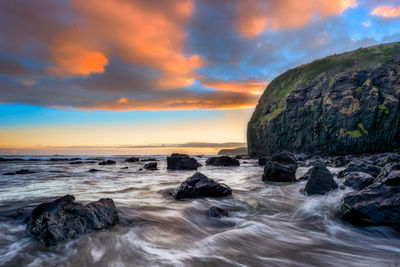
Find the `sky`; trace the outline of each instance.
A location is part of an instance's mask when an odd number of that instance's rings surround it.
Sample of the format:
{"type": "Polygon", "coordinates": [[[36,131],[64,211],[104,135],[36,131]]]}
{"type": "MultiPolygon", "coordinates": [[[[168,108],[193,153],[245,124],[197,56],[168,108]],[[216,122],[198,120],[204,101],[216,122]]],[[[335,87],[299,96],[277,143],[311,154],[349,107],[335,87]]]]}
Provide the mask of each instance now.
{"type": "Polygon", "coordinates": [[[164,0],[34,0],[0,1],[0,154],[166,154],[175,152],[215,154],[220,148],[246,146],[246,125],[260,96],[272,79],[286,70],[325,56],[381,43],[400,41],[400,0],[164,0]]]}

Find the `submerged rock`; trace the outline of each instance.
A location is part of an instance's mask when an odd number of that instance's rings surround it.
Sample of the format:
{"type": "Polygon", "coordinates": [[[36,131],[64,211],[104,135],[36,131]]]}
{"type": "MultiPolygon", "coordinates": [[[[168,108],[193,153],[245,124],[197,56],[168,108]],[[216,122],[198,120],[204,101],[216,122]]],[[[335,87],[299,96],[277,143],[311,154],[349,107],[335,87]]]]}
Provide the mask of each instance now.
{"type": "Polygon", "coordinates": [[[352,188],[356,190],[360,190],[370,185],[374,182],[374,177],[371,175],[367,173],[361,172],[350,172],[345,175],[345,180],[343,184],[352,188]]]}
{"type": "Polygon", "coordinates": [[[106,161],[102,161],[97,165],[115,165],[116,163],[116,162],[112,160],[108,160],[106,161]]]}
{"type": "Polygon", "coordinates": [[[149,170],[157,170],[157,162],[152,162],[145,164],[143,168],[149,170]]]}
{"type": "Polygon", "coordinates": [[[101,170],[95,169],[91,169],[87,172],[97,172],[101,170]]]}
{"type": "Polygon", "coordinates": [[[131,157],[127,159],[123,162],[132,163],[140,161],[139,160],[139,158],[135,157],[131,157]]]}
{"type": "Polygon", "coordinates": [[[342,198],[341,208],[343,219],[347,220],[356,225],[362,226],[375,225],[383,225],[395,227],[398,230],[400,230],[400,171],[396,170],[391,172],[386,178],[377,181],[371,185],[360,191],[347,194],[342,198]]]}
{"type": "Polygon", "coordinates": [[[167,157],[167,169],[170,170],[196,170],[202,164],[199,164],[195,158],[188,156],[190,155],[182,154],[175,153],[170,156],[167,157]]]}
{"type": "Polygon", "coordinates": [[[220,156],[218,157],[210,157],[210,158],[206,160],[206,165],[221,166],[239,166],[240,164],[238,160],[234,158],[227,156],[220,156]]]}
{"type": "Polygon", "coordinates": [[[2,174],[5,175],[18,175],[31,174],[36,173],[35,171],[25,170],[27,169],[23,169],[19,170],[15,172],[9,172],[2,174]]]}
{"type": "Polygon", "coordinates": [[[333,174],[325,167],[320,165],[318,166],[312,167],[309,174],[309,178],[305,187],[305,193],[308,195],[313,195],[317,194],[322,195],[329,192],[329,191],[337,189],[338,187],[337,183],[336,183],[333,178],[333,174]]]}
{"type": "Polygon", "coordinates": [[[216,206],[211,206],[208,211],[209,218],[210,217],[219,218],[223,217],[227,217],[228,215],[228,211],[220,207],[216,206]]]}
{"type": "Polygon", "coordinates": [[[62,240],[75,238],[80,234],[88,232],[90,230],[99,230],[111,227],[119,222],[118,212],[112,199],[102,199],[85,205],[75,202],[75,197],[71,195],[67,195],[52,202],[39,204],[33,211],[28,219],[27,232],[29,235],[37,238],[46,245],[53,245],[62,240]]]}
{"type": "Polygon", "coordinates": [[[399,87],[400,69],[400,43],[396,42],[365,48],[361,48],[354,51],[326,57],[287,71],[273,80],[262,95],[248,124],[247,132],[248,150],[250,156],[267,156],[280,151],[287,150],[297,153],[316,154],[335,154],[339,155],[369,153],[391,150],[400,146],[400,111],[399,107],[400,93],[399,87]]]}
{"type": "Polygon", "coordinates": [[[262,179],[263,181],[282,182],[295,182],[296,180],[297,161],[295,157],[292,153],[288,152],[279,152],[281,153],[274,154],[271,158],[266,164],[264,168],[264,173],[262,179]]]}
{"type": "Polygon", "coordinates": [[[189,198],[204,197],[221,197],[231,195],[232,191],[230,187],[224,184],[221,184],[212,179],[211,179],[199,172],[196,172],[195,174],[188,178],[177,187],[172,194],[173,197],[177,199],[189,198]]]}

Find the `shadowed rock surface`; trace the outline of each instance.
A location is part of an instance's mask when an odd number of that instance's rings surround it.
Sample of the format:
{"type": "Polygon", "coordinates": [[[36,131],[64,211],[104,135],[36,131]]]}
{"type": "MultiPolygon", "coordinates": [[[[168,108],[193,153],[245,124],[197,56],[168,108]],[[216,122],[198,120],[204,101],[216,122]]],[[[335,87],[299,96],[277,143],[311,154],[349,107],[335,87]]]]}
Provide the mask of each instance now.
{"type": "Polygon", "coordinates": [[[370,185],[374,182],[374,177],[367,173],[361,172],[351,172],[346,174],[344,183],[343,184],[352,188],[356,190],[360,190],[370,185]]]}
{"type": "Polygon", "coordinates": [[[383,225],[392,226],[399,230],[400,230],[400,171],[396,170],[391,172],[387,177],[382,180],[377,181],[363,190],[345,195],[342,199],[342,203],[341,208],[344,220],[347,220],[356,225],[364,226],[373,225],[383,225]]]}
{"type": "Polygon", "coordinates": [[[195,170],[202,165],[198,163],[195,158],[188,156],[190,155],[182,154],[175,153],[167,157],[167,169],[170,170],[195,170]]]}
{"type": "Polygon", "coordinates": [[[400,43],[392,43],[360,49],[350,52],[326,57],[287,71],[273,80],[262,95],[248,125],[247,134],[249,156],[266,156],[283,150],[287,150],[295,153],[320,154],[345,154],[368,153],[386,151],[399,147],[400,133],[399,128],[400,114],[399,110],[400,86],[400,43]]]}
{"type": "Polygon", "coordinates": [[[234,158],[227,156],[220,156],[218,157],[210,157],[210,158],[206,160],[206,165],[221,166],[239,166],[240,164],[238,160],[234,158]]]}
{"type": "Polygon", "coordinates": [[[336,182],[335,182],[333,178],[333,175],[326,167],[319,165],[311,168],[309,175],[309,178],[305,187],[305,193],[309,195],[313,195],[317,194],[322,195],[329,192],[330,191],[338,188],[338,186],[336,182]]]}
{"type": "Polygon", "coordinates": [[[293,182],[297,180],[295,175],[297,168],[297,161],[295,157],[292,153],[284,151],[279,153],[274,154],[271,158],[266,164],[264,168],[264,173],[262,179],[263,181],[282,182],[293,182]]]}
{"type": "Polygon", "coordinates": [[[79,203],[75,203],[75,198],[71,195],[67,195],[49,203],[42,203],[33,210],[28,220],[27,229],[27,233],[32,236],[37,238],[46,245],[53,245],[62,240],[75,238],[80,234],[85,233],[90,230],[99,230],[113,226],[119,222],[118,213],[112,199],[103,199],[84,205],[79,203]]]}
{"type": "Polygon", "coordinates": [[[172,194],[173,197],[177,199],[189,198],[204,197],[221,197],[231,195],[232,191],[229,186],[225,185],[226,184],[221,184],[212,179],[211,179],[199,172],[196,172],[194,175],[188,178],[178,186],[172,194]]]}
{"type": "Polygon", "coordinates": [[[381,168],[377,166],[373,165],[365,164],[361,163],[363,164],[351,163],[347,168],[343,170],[338,173],[338,178],[343,178],[347,173],[354,172],[362,172],[367,173],[373,176],[373,177],[377,177],[381,171],[381,168]]]}

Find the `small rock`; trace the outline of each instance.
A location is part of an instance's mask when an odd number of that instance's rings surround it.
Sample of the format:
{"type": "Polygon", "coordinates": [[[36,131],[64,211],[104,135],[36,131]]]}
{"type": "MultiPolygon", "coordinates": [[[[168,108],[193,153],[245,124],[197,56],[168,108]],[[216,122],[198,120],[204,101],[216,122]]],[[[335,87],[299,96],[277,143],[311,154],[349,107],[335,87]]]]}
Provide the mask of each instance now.
{"type": "Polygon", "coordinates": [[[157,162],[151,162],[146,164],[145,164],[143,168],[149,170],[153,170],[151,171],[156,170],[157,170],[157,162]]]}
{"type": "Polygon", "coordinates": [[[167,169],[170,170],[195,170],[202,165],[198,163],[195,158],[191,157],[188,156],[190,155],[183,154],[179,154],[175,153],[167,157],[167,169]]]}
{"type": "Polygon", "coordinates": [[[81,161],[73,161],[68,164],[74,165],[77,164],[83,164],[83,162],[81,161]]]}
{"type": "Polygon", "coordinates": [[[264,173],[262,179],[263,181],[282,182],[295,182],[296,178],[295,174],[297,169],[297,161],[292,153],[286,152],[279,152],[281,153],[274,154],[271,158],[266,164],[264,168],[264,173]]]}
{"type": "Polygon", "coordinates": [[[135,157],[131,157],[127,159],[123,162],[132,163],[140,161],[139,160],[139,158],[135,157]]]}
{"type": "Polygon", "coordinates": [[[199,172],[196,172],[194,175],[188,178],[178,186],[172,194],[173,197],[177,199],[189,198],[204,197],[221,197],[231,195],[232,191],[229,186],[219,183],[212,179],[211,179],[199,172]]]}
{"type": "Polygon", "coordinates": [[[153,161],[157,161],[157,159],[153,158],[146,158],[139,160],[142,162],[153,161]]]}
{"type": "Polygon", "coordinates": [[[101,170],[95,169],[91,169],[87,172],[97,172],[101,170]]]}
{"type": "Polygon", "coordinates": [[[210,157],[210,158],[206,160],[206,165],[219,166],[239,166],[240,164],[238,160],[234,158],[232,158],[228,156],[221,156],[217,157],[210,157]]]}
{"type": "Polygon", "coordinates": [[[117,163],[115,161],[111,160],[106,160],[108,161],[103,161],[98,164],[99,165],[114,165],[117,163]]]}
{"type": "Polygon", "coordinates": [[[309,195],[312,195],[317,194],[322,195],[330,191],[338,188],[338,187],[337,183],[333,180],[333,175],[326,167],[322,166],[316,166],[311,169],[310,176],[307,183],[305,187],[305,193],[309,195]]]}
{"type": "Polygon", "coordinates": [[[208,213],[209,217],[213,217],[217,218],[226,217],[228,216],[228,212],[224,209],[217,206],[211,206],[208,211],[208,213]]]}

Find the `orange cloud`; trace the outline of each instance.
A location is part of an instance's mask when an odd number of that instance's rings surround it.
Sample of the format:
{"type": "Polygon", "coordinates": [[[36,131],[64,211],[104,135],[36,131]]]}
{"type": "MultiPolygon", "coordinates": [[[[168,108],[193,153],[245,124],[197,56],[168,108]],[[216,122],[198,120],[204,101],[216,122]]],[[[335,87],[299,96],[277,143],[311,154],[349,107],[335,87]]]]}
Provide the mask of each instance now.
{"type": "Polygon", "coordinates": [[[357,4],[355,0],[327,0],[323,1],[319,0],[306,0],[302,1],[294,0],[267,1],[259,0],[250,0],[248,1],[239,1],[237,7],[237,19],[236,23],[237,29],[243,36],[250,38],[257,36],[266,29],[270,29],[275,30],[285,28],[291,28],[304,26],[308,23],[318,14],[320,18],[342,13],[347,8],[356,6],[357,4]]]}
{"type": "Polygon", "coordinates": [[[77,109],[89,111],[92,110],[126,111],[146,110],[148,111],[171,110],[187,110],[198,109],[219,110],[251,108],[255,106],[259,97],[258,95],[244,93],[224,92],[217,92],[212,94],[196,96],[191,96],[173,97],[160,99],[142,100],[138,100],[124,97],[114,101],[108,101],[95,104],[91,106],[77,107],[77,109]]]}
{"type": "Polygon", "coordinates": [[[380,16],[384,18],[387,18],[400,17],[400,6],[396,7],[392,6],[379,6],[372,11],[371,14],[376,16],[380,16]]]}
{"type": "Polygon", "coordinates": [[[114,54],[126,61],[133,64],[147,66],[160,72],[160,79],[154,83],[159,88],[178,88],[194,83],[194,70],[206,63],[198,54],[189,56],[184,53],[184,46],[186,35],[183,29],[193,10],[193,0],[147,1],[106,0],[102,1],[90,0],[83,1],[73,0],[72,3],[77,12],[83,16],[82,34],[92,36],[85,41],[92,47],[101,47],[102,43],[107,43],[106,47],[101,48],[101,52],[93,51],[84,49],[80,50],[72,43],[73,39],[67,40],[54,48],[55,54],[61,56],[53,58],[58,67],[49,70],[55,73],[60,69],[71,74],[94,73],[104,71],[105,56],[114,54]],[[92,66],[84,65],[90,61],[94,62],[92,66]],[[67,55],[77,55],[67,60],[67,55]]]}
{"type": "Polygon", "coordinates": [[[55,66],[48,67],[47,71],[51,74],[59,76],[87,76],[94,73],[103,73],[108,62],[108,60],[106,56],[100,52],[85,48],[86,45],[77,31],[67,31],[56,38],[53,42],[51,47],[52,49],[52,59],[55,66]]]}
{"type": "Polygon", "coordinates": [[[267,82],[263,82],[254,80],[249,80],[245,81],[203,81],[203,86],[210,89],[214,89],[222,91],[236,92],[241,93],[247,93],[257,95],[261,95],[266,87],[267,86],[267,82]]]}

